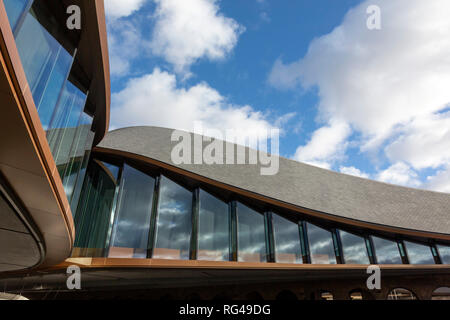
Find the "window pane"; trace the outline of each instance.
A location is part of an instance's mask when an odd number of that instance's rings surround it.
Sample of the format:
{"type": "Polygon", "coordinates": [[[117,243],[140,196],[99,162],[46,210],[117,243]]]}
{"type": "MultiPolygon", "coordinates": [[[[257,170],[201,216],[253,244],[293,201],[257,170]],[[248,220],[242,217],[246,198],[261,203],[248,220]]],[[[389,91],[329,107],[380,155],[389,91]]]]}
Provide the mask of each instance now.
{"type": "Polygon", "coordinates": [[[86,95],[68,81],[65,86],[49,128],[47,132],[47,139],[55,161],[60,171],[62,177],[66,166],[69,161],[72,146],[77,137],[78,127],[82,126],[83,117],[82,117],[86,99],[86,95]]]}
{"type": "Polygon", "coordinates": [[[364,238],[344,231],[339,231],[340,236],[343,249],[344,260],[346,264],[370,264],[370,263],[364,238]]]}
{"type": "Polygon", "coordinates": [[[64,82],[67,78],[73,58],[43,26],[39,22],[36,16],[38,16],[42,19],[48,19],[48,18],[32,9],[27,15],[16,37],[16,43],[24,70],[26,75],[41,122],[45,130],[47,130],[53,115],[58,98],[63,86],[64,82]]]}
{"type": "Polygon", "coordinates": [[[321,228],[307,222],[307,232],[309,244],[311,261],[312,264],[336,264],[336,257],[335,257],[333,241],[331,232],[321,228]]]}
{"type": "Polygon", "coordinates": [[[26,7],[29,0],[4,0],[4,3],[5,7],[11,27],[13,31],[19,19],[23,12],[26,7]]]}
{"type": "Polygon", "coordinates": [[[404,241],[406,248],[407,253],[410,264],[435,264],[430,247],[420,244],[407,241],[404,241]]]}
{"type": "Polygon", "coordinates": [[[438,250],[443,264],[450,264],[450,247],[441,245],[437,245],[438,250]]]}
{"type": "Polygon", "coordinates": [[[396,242],[377,237],[371,236],[372,240],[375,250],[376,259],[378,264],[402,264],[402,259],[396,242]]]}
{"type": "Polygon", "coordinates": [[[199,203],[199,221],[198,244],[198,250],[197,259],[202,260],[224,261],[229,260],[229,219],[228,204],[216,198],[203,190],[200,190],[199,203]]]}
{"type": "Polygon", "coordinates": [[[190,243],[192,224],[192,192],[185,189],[176,183],[161,175],[158,209],[157,230],[155,247],[153,253],[153,258],[172,259],[189,259],[190,243]]]}
{"type": "Polygon", "coordinates": [[[265,228],[264,217],[263,215],[255,211],[240,203],[237,203],[237,214],[238,236],[238,261],[259,262],[266,262],[265,228]]]}
{"type": "Polygon", "coordinates": [[[111,238],[109,253],[109,257],[147,258],[148,239],[155,181],[155,179],[125,164],[124,167],[120,184],[120,191],[117,204],[116,216],[111,238]]]}
{"type": "Polygon", "coordinates": [[[112,174],[108,168],[111,165],[98,161],[92,161],[89,165],[80,198],[80,202],[75,217],[75,224],[76,232],[75,247],[83,249],[75,251],[80,256],[86,256],[90,257],[103,256],[105,252],[106,242],[110,224],[112,207],[117,183],[117,177],[112,174]]]}
{"type": "Polygon", "coordinates": [[[273,213],[272,219],[275,247],[275,261],[282,263],[302,263],[302,258],[300,246],[300,240],[299,229],[297,224],[273,213]]]}

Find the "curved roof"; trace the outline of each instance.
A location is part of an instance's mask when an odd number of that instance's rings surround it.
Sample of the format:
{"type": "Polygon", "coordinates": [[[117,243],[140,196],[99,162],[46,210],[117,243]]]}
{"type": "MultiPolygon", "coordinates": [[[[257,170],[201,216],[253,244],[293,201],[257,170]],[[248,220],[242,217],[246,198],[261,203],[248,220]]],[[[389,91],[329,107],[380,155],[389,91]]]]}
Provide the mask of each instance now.
{"type": "MultiPolygon", "coordinates": [[[[225,184],[289,204],[334,216],[367,223],[430,233],[450,234],[450,194],[403,187],[356,177],[327,170],[284,158],[279,157],[279,172],[272,176],[260,175],[260,165],[203,165],[174,164],[171,159],[172,148],[180,142],[171,142],[172,129],[153,127],[130,127],[109,132],[96,150],[113,151],[137,155],[164,163],[225,184]]],[[[204,146],[210,143],[205,141],[204,146]]]]}

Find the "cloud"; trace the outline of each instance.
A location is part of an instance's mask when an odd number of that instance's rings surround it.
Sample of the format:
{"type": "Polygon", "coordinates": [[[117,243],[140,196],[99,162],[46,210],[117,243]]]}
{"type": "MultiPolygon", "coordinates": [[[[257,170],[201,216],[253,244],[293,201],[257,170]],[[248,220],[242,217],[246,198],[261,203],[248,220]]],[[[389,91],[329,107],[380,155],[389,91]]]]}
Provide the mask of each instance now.
{"type": "Polygon", "coordinates": [[[299,161],[329,169],[332,163],[340,158],[345,152],[347,145],[345,141],[350,133],[350,127],[345,122],[335,121],[327,126],[324,126],[315,131],[308,143],[304,146],[300,146],[296,151],[294,158],[299,161]]]}
{"type": "MultiPolygon", "coordinates": [[[[318,89],[318,119],[323,122],[344,121],[352,128],[360,139],[357,143],[361,151],[375,154],[384,149],[394,171],[402,167],[396,163],[410,164],[414,169],[437,168],[449,163],[449,114],[441,114],[450,103],[450,20],[450,1],[444,0],[429,1],[415,0],[369,0],[348,11],[341,24],[331,32],[312,41],[305,56],[294,62],[275,61],[267,81],[274,87],[285,90],[301,90],[318,89]],[[381,30],[369,30],[366,26],[366,10],[369,5],[378,5],[381,10],[381,30]]],[[[328,139],[322,139],[322,143],[335,152],[341,153],[347,140],[328,135],[328,139]]],[[[321,151],[320,160],[328,163],[337,156],[333,153],[321,151]]],[[[410,184],[417,180],[413,175],[409,180],[393,174],[389,179],[410,184]]],[[[387,179],[390,170],[381,175],[387,179]]],[[[312,149],[307,145],[299,150],[312,149]]],[[[328,125],[317,130],[327,130],[328,125]]]]}
{"type": "Polygon", "coordinates": [[[229,54],[236,44],[239,36],[244,30],[236,21],[219,13],[219,7],[216,0],[193,0],[189,1],[169,0],[155,0],[157,6],[156,11],[154,16],[156,20],[151,43],[150,46],[154,54],[163,58],[174,66],[174,70],[178,73],[189,73],[189,67],[199,59],[204,57],[210,60],[219,60],[224,58],[229,54]]]}
{"type": "Polygon", "coordinates": [[[368,178],[370,177],[369,174],[365,173],[358,169],[352,166],[348,167],[342,166],[341,165],[339,171],[342,173],[359,177],[364,178],[368,178]]]}
{"type": "Polygon", "coordinates": [[[376,180],[389,183],[396,184],[413,187],[417,187],[421,184],[418,178],[417,173],[412,170],[406,163],[399,162],[392,165],[388,168],[378,173],[376,177],[376,180]]]}
{"type": "Polygon", "coordinates": [[[105,0],[105,7],[106,15],[111,18],[115,19],[129,16],[136,11],[138,11],[147,0],[105,0]]]}
{"type": "Polygon", "coordinates": [[[178,87],[175,75],[155,68],[152,73],[138,78],[130,79],[123,90],[112,95],[112,129],[129,126],[150,125],[160,126],[182,130],[193,131],[196,122],[202,122],[207,128],[222,129],[235,129],[247,136],[256,136],[274,127],[265,119],[265,115],[249,106],[234,105],[230,103],[214,89],[204,82],[188,88],[178,87]]]}
{"type": "Polygon", "coordinates": [[[111,71],[111,75],[119,77],[127,75],[130,71],[132,61],[137,58],[142,51],[145,42],[142,38],[142,35],[139,29],[131,21],[121,20],[108,22],[108,41],[111,71]]]}
{"type": "Polygon", "coordinates": [[[418,118],[407,124],[402,130],[402,134],[386,147],[386,154],[392,162],[400,161],[404,161],[408,163],[416,169],[435,168],[446,164],[450,164],[450,112],[433,114],[418,118]]]}
{"type": "Polygon", "coordinates": [[[428,177],[425,185],[427,188],[435,191],[444,192],[450,193],[450,165],[446,165],[448,166],[443,170],[437,171],[436,175],[428,177]]]}

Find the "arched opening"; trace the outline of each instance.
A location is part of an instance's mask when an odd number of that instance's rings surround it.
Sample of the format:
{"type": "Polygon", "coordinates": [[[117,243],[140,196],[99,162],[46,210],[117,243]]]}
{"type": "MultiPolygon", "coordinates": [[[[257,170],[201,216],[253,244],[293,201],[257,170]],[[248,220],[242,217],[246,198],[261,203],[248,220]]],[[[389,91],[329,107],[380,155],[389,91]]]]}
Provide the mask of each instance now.
{"type": "Polygon", "coordinates": [[[291,291],[289,290],[284,290],[280,292],[279,292],[276,297],[276,300],[289,300],[293,301],[294,300],[298,300],[297,296],[291,291]]]}
{"type": "Polygon", "coordinates": [[[333,294],[331,292],[327,291],[321,291],[321,300],[334,300],[333,294]]]}
{"type": "Polygon", "coordinates": [[[350,299],[353,300],[364,300],[362,291],[358,289],[359,290],[352,290],[349,294],[350,299]]]}
{"type": "Polygon", "coordinates": [[[450,300],[450,287],[439,287],[433,291],[431,299],[434,300],[450,300]]]}
{"type": "Polygon", "coordinates": [[[390,291],[387,297],[387,300],[417,300],[417,298],[415,294],[409,290],[408,289],[400,288],[395,288],[390,291]]]}

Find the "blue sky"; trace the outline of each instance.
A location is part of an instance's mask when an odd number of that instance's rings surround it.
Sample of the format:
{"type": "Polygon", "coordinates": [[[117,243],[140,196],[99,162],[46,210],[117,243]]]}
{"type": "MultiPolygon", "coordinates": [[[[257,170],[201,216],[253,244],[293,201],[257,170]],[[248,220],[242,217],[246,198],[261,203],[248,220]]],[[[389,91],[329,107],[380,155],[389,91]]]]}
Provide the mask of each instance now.
{"type": "Polygon", "coordinates": [[[432,4],[419,0],[314,0],[291,1],[249,0],[242,1],[232,0],[105,0],[109,38],[112,85],[112,110],[111,129],[139,125],[152,125],[191,130],[194,122],[199,120],[211,127],[226,129],[234,127],[249,131],[277,127],[281,127],[280,152],[282,156],[341,172],[401,185],[450,192],[450,19],[444,14],[450,10],[450,3],[446,0],[435,0],[432,4]],[[367,7],[374,4],[380,8],[381,30],[368,30],[366,23],[368,18],[367,7]]]}

